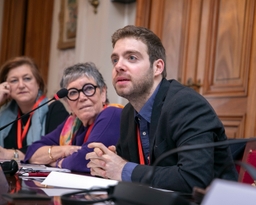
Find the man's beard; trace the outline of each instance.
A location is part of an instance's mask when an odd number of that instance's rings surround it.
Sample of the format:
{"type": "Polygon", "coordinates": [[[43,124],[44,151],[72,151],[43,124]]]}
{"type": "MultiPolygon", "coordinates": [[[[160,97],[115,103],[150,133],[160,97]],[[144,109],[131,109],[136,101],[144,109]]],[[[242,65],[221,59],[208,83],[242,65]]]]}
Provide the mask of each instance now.
{"type": "Polygon", "coordinates": [[[120,89],[120,90],[115,87],[115,89],[118,95],[122,97],[127,99],[129,101],[136,101],[139,99],[147,98],[150,93],[151,90],[154,83],[153,70],[154,69],[150,68],[143,80],[135,82],[136,83],[134,83],[131,78],[132,86],[133,87],[130,87],[128,91],[125,87],[125,89],[120,89]]]}

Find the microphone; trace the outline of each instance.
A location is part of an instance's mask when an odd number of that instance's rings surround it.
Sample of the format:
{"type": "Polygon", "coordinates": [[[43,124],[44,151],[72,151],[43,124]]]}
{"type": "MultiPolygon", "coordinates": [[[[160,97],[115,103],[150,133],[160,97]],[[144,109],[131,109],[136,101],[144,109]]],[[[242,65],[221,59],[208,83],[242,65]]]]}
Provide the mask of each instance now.
{"type": "Polygon", "coordinates": [[[54,100],[58,100],[67,96],[68,90],[65,88],[60,89],[56,94],[55,94],[53,98],[42,104],[36,108],[25,114],[16,119],[0,128],[0,131],[12,124],[24,117],[29,115],[31,113],[48,103],[54,100]]]}
{"type": "MultiPolygon", "coordinates": [[[[232,139],[223,141],[208,143],[199,144],[191,145],[187,145],[179,147],[176,148],[171,150],[164,153],[158,158],[155,161],[152,165],[152,169],[147,173],[142,181],[142,183],[148,184],[149,186],[150,182],[150,179],[154,176],[156,167],[162,160],[171,155],[176,153],[186,151],[200,149],[214,147],[226,145],[236,144],[249,142],[252,141],[256,141],[256,137],[251,137],[253,138],[232,139]]],[[[255,178],[254,180],[256,180],[256,178],[255,178]]],[[[242,163],[241,165],[243,166],[242,163]]],[[[256,177],[256,174],[255,176],[256,177]]]]}
{"type": "Polygon", "coordinates": [[[0,167],[2,168],[4,174],[8,174],[13,175],[18,171],[18,165],[17,161],[13,160],[9,160],[11,161],[5,161],[0,163],[0,167]]]}

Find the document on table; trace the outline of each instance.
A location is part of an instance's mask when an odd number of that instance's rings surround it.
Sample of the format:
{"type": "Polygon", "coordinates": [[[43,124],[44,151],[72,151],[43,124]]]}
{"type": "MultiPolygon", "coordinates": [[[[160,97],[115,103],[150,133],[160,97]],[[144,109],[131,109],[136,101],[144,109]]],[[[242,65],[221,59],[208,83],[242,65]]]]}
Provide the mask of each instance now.
{"type": "Polygon", "coordinates": [[[108,188],[110,186],[117,185],[118,181],[114,180],[105,179],[91,176],[87,176],[69,173],[58,172],[52,171],[41,184],[50,186],[67,188],[82,189],[104,188],[108,188]]]}

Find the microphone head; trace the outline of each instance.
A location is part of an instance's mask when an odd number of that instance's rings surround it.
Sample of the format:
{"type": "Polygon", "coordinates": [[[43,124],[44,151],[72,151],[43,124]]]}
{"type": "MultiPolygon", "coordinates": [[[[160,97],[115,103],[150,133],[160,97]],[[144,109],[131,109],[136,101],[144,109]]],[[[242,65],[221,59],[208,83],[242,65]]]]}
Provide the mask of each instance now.
{"type": "Polygon", "coordinates": [[[57,93],[56,92],[55,99],[57,96],[58,99],[66,97],[68,93],[68,90],[65,88],[60,89],[57,93]]]}

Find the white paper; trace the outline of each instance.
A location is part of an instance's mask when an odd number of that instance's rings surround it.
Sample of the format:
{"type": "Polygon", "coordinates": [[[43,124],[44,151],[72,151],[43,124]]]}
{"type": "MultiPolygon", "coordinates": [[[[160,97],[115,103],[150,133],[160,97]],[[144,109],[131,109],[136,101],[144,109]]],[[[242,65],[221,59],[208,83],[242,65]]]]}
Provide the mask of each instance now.
{"type": "Polygon", "coordinates": [[[254,187],[248,184],[245,184],[237,182],[229,181],[225,180],[215,179],[211,184],[209,190],[205,196],[201,204],[204,205],[255,205],[256,203],[256,187],[254,187]]]}
{"type": "Polygon", "coordinates": [[[110,186],[115,185],[119,182],[115,180],[113,180],[105,179],[91,176],[87,176],[69,173],[57,172],[52,171],[46,178],[42,183],[44,185],[59,187],[70,188],[79,189],[83,189],[102,188],[106,188],[110,186]]]}

